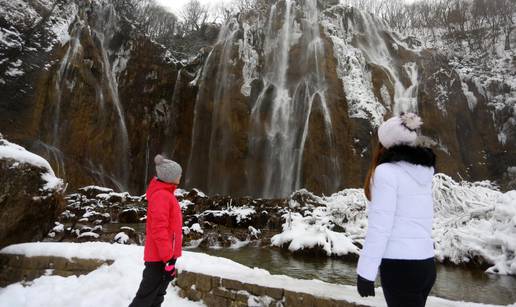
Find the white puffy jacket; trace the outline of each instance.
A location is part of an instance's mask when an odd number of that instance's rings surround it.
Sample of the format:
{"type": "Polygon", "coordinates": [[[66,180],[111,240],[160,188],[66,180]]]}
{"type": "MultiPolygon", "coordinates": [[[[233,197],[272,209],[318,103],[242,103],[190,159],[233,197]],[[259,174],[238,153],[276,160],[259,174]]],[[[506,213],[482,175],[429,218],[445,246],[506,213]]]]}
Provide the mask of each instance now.
{"type": "Polygon", "coordinates": [[[426,259],[434,256],[433,240],[431,239],[433,214],[432,183],[434,168],[401,161],[380,164],[375,168],[371,189],[371,201],[368,206],[368,227],[365,242],[358,261],[357,273],[364,278],[375,281],[382,258],[391,259],[426,259]]]}

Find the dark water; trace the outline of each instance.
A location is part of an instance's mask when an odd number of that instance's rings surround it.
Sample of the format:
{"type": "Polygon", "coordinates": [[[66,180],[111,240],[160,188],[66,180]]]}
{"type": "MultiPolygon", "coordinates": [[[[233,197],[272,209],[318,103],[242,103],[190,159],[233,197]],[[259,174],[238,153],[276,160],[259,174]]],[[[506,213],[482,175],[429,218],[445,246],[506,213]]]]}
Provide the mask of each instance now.
{"type": "MultiPolygon", "coordinates": [[[[215,256],[225,257],[250,267],[257,267],[265,269],[274,274],[280,274],[302,279],[317,279],[332,283],[354,285],[356,277],[355,262],[321,257],[293,256],[286,252],[274,249],[247,246],[239,249],[226,248],[222,249],[189,249],[190,251],[201,252],[215,256]]],[[[516,302],[516,277],[487,274],[481,270],[437,265],[437,280],[433,288],[431,295],[453,300],[491,304],[510,304],[516,302]]],[[[378,279],[376,285],[380,284],[378,279]]]]}

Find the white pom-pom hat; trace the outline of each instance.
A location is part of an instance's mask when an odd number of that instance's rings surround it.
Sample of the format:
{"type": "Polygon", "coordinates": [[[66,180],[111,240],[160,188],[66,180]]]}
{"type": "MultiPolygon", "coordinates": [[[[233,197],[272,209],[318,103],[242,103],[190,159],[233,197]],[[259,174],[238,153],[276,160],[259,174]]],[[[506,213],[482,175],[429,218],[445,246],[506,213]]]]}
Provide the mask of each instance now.
{"type": "Polygon", "coordinates": [[[418,137],[417,129],[419,129],[423,123],[420,117],[413,113],[402,113],[398,116],[394,116],[381,124],[378,130],[378,137],[380,142],[386,149],[397,145],[404,145],[415,146],[418,137]]]}

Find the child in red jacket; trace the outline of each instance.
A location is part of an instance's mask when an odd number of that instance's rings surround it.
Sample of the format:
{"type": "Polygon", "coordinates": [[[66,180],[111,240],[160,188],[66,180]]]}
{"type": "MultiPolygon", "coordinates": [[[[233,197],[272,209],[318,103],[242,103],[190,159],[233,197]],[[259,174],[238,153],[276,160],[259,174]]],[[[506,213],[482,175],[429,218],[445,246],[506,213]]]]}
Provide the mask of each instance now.
{"type": "Polygon", "coordinates": [[[129,306],[134,307],[160,306],[164,299],[168,285],[176,276],[175,262],[182,253],[182,212],[174,193],[181,178],[182,170],[179,164],[158,154],[154,159],[156,167],[157,177],[152,178],[146,193],[148,203],[146,229],[146,237],[144,253],[145,268],[143,272],[143,277],[135,298],[129,306]]]}

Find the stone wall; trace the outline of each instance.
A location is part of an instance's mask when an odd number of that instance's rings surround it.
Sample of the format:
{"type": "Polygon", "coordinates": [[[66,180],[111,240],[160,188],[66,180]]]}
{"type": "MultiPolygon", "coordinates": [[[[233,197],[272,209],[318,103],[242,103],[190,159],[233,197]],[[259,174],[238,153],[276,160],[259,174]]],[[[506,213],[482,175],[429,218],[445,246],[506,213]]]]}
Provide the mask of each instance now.
{"type": "Polygon", "coordinates": [[[229,279],[197,273],[182,271],[177,278],[176,285],[181,288],[179,295],[194,301],[198,301],[202,300],[208,307],[216,307],[265,306],[278,307],[282,306],[325,307],[339,307],[360,306],[353,303],[341,300],[336,300],[322,297],[318,297],[311,294],[292,291],[284,289],[264,286],[253,284],[243,283],[237,280],[229,279]]]}
{"type": "Polygon", "coordinates": [[[23,255],[5,254],[0,254],[0,287],[4,287],[12,283],[19,282],[26,282],[31,281],[43,275],[57,275],[66,277],[73,275],[80,275],[87,274],[104,264],[110,264],[114,262],[110,260],[105,261],[96,259],[84,259],[74,258],[68,259],[63,257],[47,256],[42,256],[28,257],[23,255]]]}
{"type": "MultiPolygon", "coordinates": [[[[191,272],[182,270],[179,274],[175,283],[180,288],[179,295],[194,301],[201,301],[209,307],[232,307],[255,306],[283,307],[292,306],[315,307],[342,307],[361,306],[347,301],[321,297],[307,293],[293,291],[281,288],[264,286],[256,284],[246,283],[237,280],[191,272]]],[[[6,254],[0,254],[0,288],[16,282],[29,282],[43,275],[53,275],[66,276],[87,274],[104,264],[112,264],[113,260],[84,259],[74,258],[68,259],[63,257],[49,256],[41,256],[29,257],[24,255],[6,254]]]]}

